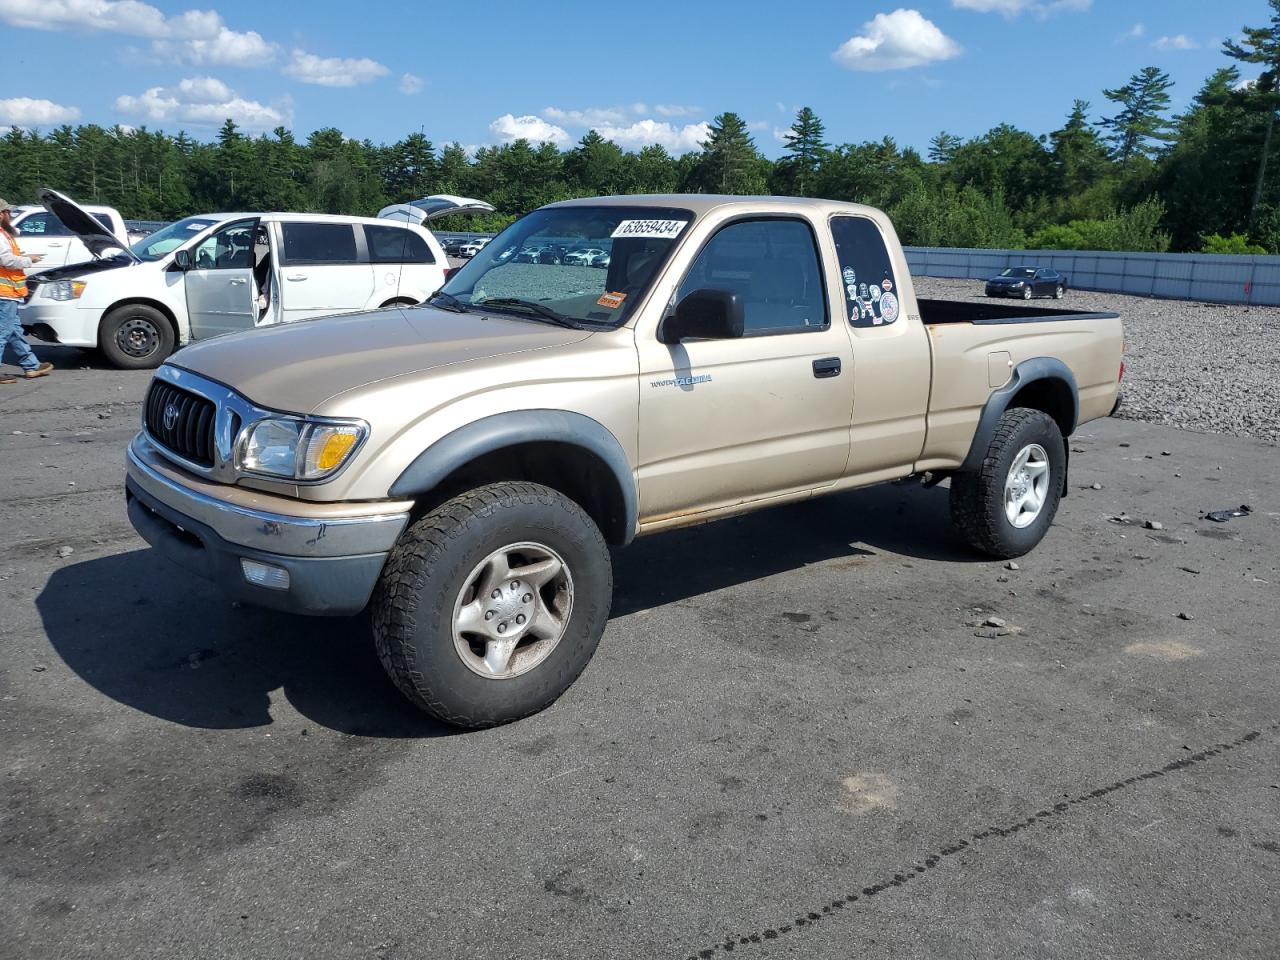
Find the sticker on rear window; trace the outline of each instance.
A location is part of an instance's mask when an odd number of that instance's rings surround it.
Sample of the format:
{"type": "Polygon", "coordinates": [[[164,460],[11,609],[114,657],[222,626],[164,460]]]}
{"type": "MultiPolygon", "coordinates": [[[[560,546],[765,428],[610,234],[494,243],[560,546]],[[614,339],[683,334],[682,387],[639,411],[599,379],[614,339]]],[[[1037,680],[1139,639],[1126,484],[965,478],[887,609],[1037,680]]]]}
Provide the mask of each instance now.
{"type": "Polygon", "coordinates": [[[677,220],[655,220],[623,220],[611,234],[611,238],[651,238],[670,239],[676,237],[683,229],[689,221],[677,220]]]}
{"type": "Polygon", "coordinates": [[[606,292],[599,297],[597,304],[611,309],[615,309],[621,306],[627,295],[626,293],[620,293],[606,292]]]}

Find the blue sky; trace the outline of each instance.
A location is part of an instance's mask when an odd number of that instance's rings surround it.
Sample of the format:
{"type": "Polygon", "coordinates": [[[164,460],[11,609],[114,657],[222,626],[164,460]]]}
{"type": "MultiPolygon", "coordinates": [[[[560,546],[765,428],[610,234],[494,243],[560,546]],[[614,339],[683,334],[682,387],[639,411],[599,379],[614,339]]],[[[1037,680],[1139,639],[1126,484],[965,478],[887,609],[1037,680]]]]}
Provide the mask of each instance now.
{"type": "Polygon", "coordinates": [[[0,0],[0,20],[8,34],[7,92],[0,96],[0,124],[46,129],[61,122],[122,123],[209,138],[228,114],[251,132],[285,124],[301,138],[318,127],[336,126],[352,137],[388,143],[421,128],[435,143],[493,144],[522,135],[568,145],[593,125],[628,149],[659,141],[675,152],[695,148],[714,114],[731,109],[747,119],[763,152],[777,156],[780,136],[800,105],[810,105],[823,120],[833,143],[883,138],[923,149],[940,129],[968,138],[1004,121],[1041,134],[1058,127],[1075,97],[1091,101],[1095,118],[1109,107],[1100,93],[1146,65],[1157,65],[1173,76],[1175,108],[1183,108],[1210,71],[1229,62],[1220,53],[1222,39],[1271,16],[1266,0],[934,0],[758,2],[754,0],[487,2],[430,5],[382,2],[221,2],[215,7],[109,0],[0,0]]]}

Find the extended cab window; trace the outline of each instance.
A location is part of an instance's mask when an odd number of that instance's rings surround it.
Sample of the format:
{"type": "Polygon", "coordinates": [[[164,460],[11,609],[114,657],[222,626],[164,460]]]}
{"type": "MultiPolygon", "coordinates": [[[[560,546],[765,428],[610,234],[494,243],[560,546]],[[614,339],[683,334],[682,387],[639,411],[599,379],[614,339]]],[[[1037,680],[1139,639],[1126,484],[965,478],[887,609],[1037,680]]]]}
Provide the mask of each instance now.
{"type": "Polygon", "coordinates": [[[290,265],[325,264],[355,264],[358,259],[353,224],[314,222],[287,222],[282,223],[283,247],[282,263],[290,265]]]}
{"type": "Polygon", "coordinates": [[[737,293],[744,308],[744,328],[746,336],[809,331],[826,328],[828,321],[822,275],[813,234],[806,222],[793,219],[759,219],[732,223],[717,232],[698,255],[679,287],[677,301],[698,289],[726,290],[737,293]]]}
{"type": "Polygon", "coordinates": [[[371,263],[391,263],[432,264],[436,261],[425,240],[414,231],[398,227],[364,225],[364,230],[371,263]]]}
{"type": "Polygon", "coordinates": [[[855,327],[869,327],[893,324],[900,315],[899,295],[888,251],[878,226],[869,218],[856,216],[835,216],[830,222],[842,276],[841,280],[851,325],[855,327]]]}
{"type": "Polygon", "coordinates": [[[47,212],[35,212],[22,219],[16,228],[20,235],[44,237],[60,237],[71,235],[66,227],[54,216],[47,212]]]}

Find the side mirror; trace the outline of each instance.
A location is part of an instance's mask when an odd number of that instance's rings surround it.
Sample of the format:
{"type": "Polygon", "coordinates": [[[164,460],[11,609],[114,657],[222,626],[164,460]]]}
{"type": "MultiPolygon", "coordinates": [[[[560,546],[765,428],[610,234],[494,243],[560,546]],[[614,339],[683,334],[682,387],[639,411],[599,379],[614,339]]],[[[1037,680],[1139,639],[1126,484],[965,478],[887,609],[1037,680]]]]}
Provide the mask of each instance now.
{"type": "Polygon", "coordinates": [[[674,344],[686,339],[726,339],[739,338],[744,335],[744,308],[737,292],[718,289],[699,289],[687,295],[677,304],[674,314],[665,318],[658,331],[659,342],[674,344]]]}
{"type": "Polygon", "coordinates": [[[184,272],[189,271],[192,267],[192,262],[190,252],[185,249],[178,249],[174,255],[174,263],[177,268],[184,272]]]}

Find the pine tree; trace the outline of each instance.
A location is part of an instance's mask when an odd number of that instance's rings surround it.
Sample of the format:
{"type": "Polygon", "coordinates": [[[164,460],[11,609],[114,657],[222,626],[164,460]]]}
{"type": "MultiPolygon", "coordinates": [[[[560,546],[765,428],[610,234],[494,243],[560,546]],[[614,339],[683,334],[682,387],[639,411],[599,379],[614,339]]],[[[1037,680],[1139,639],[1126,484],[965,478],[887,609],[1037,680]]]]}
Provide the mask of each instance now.
{"type": "Polygon", "coordinates": [[[760,156],[742,118],[735,113],[727,112],[717,116],[710,125],[708,138],[703,144],[703,152],[700,158],[697,181],[704,192],[731,194],[756,194],[765,192],[765,184],[760,172],[760,156]]]}
{"type": "Polygon", "coordinates": [[[1280,0],[1269,0],[1273,12],[1269,26],[1242,29],[1242,42],[1224,41],[1223,52],[1237,61],[1264,65],[1264,71],[1250,90],[1242,91],[1242,99],[1250,100],[1250,105],[1266,113],[1265,135],[1259,153],[1258,167],[1249,215],[1250,227],[1254,224],[1262,198],[1276,112],[1280,104],[1280,0]]]}
{"type": "Polygon", "coordinates": [[[1092,186],[1105,176],[1108,165],[1106,148],[1087,118],[1090,103],[1077,98],[1063,128],[1050,134],[1055,173],[1065,193],[1074,193],[1082,191],[1092,186]]]}
{"type": "Polygon", "coordinates": [[[785,150],[788,155],[781,162],[797,196],[808,196],[807,190],[811,189],[818,169],[829,148],[829,144],[824,141],[825,126],[810,107],[804,106],[798,113],[788,132],[784,134],[785,150]]]}
{"type": "Polygon", "coordinates": [[[931,163],[944,164],[951,162],[963,144],[960,138],[944,131],[933,138],[930,142],[930,147],[928,156],[931,163]]]}
{"type": "Polygon", "coordinates": [[[1137,155],[1147,155],[1151,149],[1148,140],[1167,141],[1171,139],[1170,123],[1165,115],[1170,105],[1169,91],[1174,84],[1167,73],[1152,65],[1133,75],[1124,87],[1103,90],[1104,97],[1122,107],[1116,116],[1102,120],[1102,126],[1112,131],[1107,138],[1113,143],[1116,156],[1122,163],[1137,155]]]}

